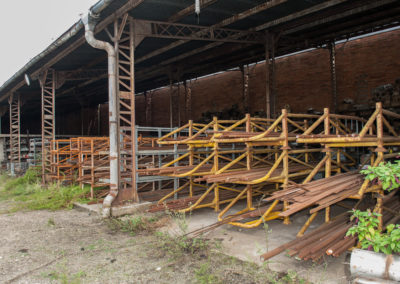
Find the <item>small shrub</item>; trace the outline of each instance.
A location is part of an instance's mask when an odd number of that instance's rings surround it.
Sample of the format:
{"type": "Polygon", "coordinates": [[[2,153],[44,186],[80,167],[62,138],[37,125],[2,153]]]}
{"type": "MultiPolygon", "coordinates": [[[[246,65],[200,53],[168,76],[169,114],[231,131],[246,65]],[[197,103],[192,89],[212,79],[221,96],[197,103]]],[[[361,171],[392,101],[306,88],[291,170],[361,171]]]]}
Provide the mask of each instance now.
{"type": "Polygon", "coordinates": [[[356,225],[349,229],[346,235],[357,235],[358,238],[361,245],[362,249],[374,250],[376,252],[382,252],[386,254],[400,253],[400,225],[389,224],[386,228],[386,233],[378,229],[379,222],[378,218],[380,214],[366,210],[368,211],[353,210],[352,220],[355,220],[356,225]]]}
{"type": "Polygon", "coordinates": [[[369,165],[366,169],[359,171],[363,174],[366,175],[365,179],[372,181],[377,181],[381,183],[383,189],[389,192],[400,187],[400,159],[394,163],[388,162],[386,163],[382,162],[377,166],[373,167],[369,165]]]}

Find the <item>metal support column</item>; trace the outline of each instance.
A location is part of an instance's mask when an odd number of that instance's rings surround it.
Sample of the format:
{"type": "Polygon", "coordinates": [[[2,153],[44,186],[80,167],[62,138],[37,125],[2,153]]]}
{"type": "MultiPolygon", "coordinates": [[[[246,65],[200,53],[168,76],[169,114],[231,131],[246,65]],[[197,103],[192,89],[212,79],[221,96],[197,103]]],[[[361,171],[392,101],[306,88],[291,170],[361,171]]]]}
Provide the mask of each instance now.
{"type": "Polygon", "coordinates": [[[189,80],[189,84],[186,80],[184,83],[185,95],[185,120],[187,121],[192,120],[192,94],[191,83],[189,80]]]}
{"type": "Polygon", "coordinates": [[[51,157],[50,153],[51,141],[55,139],[55,88],[56,84],[55,79],[55,70],[47,70],[41,74],[39,81],[41,86],[41,100],[42,116],[41,120],[42,124],[42,166],[42,183],[45,184],[47,179],[46,180],[46,176],[51,173],[52,169],[51,167],[52,165],[51,157]]]}
{"type": "Polygon", "coordinates": [[[271,44],[270,46],[271,50],[270,54],[271,58],[270,63],[270,73],[269,71],[270,78],[269,83],[270,81],[270,92],[272,109],[271,112],[273,117],[276,117],[277,97],[275,87],[276,87],[275,76],[276,67],[275,64],[275,49],[276,41],[275,36],[271,35],[271,44]]]}
{"type": "Polygon", "coordinates": [[[145,117],[146,125],[148,126],[152,126],[152,101],[153,91],[149,92],[144,91],[145,103],[145,117]]]}
{"type": "Polygon", "coordinates": [[[21,160],[21,149],[20,144],[21,146],[20,129],[20,108],[21,104],[19,95],[14,96],[14,94],[12,94],[9,99],[9,103],[10,125],[10,160],[11,164],[10,165],[12,174],[14,174],[14,169],[16,163],[20,164],[21,160]]]}
{"type": "Polygon", "coordinates": [[[337,84],[336,65],[336,53],[335,42],[331,42],[328,46],[329,47],[330,59],[331,78],[332,90],[332,100],[333,112],[336,113],[337,113],[337,84]]]}
{"type": "Polygon", "coordinates": [[[243,96],[244,112],[246,113],[250,113],[249,106],[249,67],[248,65],[246,66],[242,66],[241,69],[242,74],[243,90],[243,96]]]}
{"type": "Polygon", "coordinates": [[[269,35],[267,32],[266,36],[265,47],[265,67],[266,71],[265,78],[266,86],[265,84],[266,100],[266,115],[269,120],[271,117],[271,104],[270,85],[270,74],[269,61],[270,53],[269,55],[270,43],[269,35]]]}
{"type": "Polygon", "coordinates": [[[135,112],[135,82],[134,65],[135,59],[134,55],[135,49],[135,39],[133,19],[126,14],[122,18],[115,21],[114,30],[115,47],[117,52],[117,65],[118,87],[119,108],[118,119],[119,125],[120,141],[118,151],[118,155],[120,162],[120,183],[119,192],[116,199],[117,204],[123,201],[130,201],[139,202],[139,198],[136,183],[137,178],[136,159],[136,149],[135,112]]]}

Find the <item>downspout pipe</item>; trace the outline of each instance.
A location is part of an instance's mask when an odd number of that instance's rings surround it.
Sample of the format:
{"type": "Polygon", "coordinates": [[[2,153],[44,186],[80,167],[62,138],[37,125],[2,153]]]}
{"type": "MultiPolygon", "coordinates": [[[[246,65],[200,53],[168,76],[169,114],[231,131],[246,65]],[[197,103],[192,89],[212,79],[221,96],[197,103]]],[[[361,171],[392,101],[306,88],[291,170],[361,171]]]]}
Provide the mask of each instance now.
{"type": "Polygon", "coordinates": [[[93,48],[105,50],[108,55],[108,84],[109,106],[109,127],[110,149],[110,191],[103,202],[102,214],[104,218],[111,217],[111,206],[117,195],[118,195],[119,179],[118,139],[118,122],[117,117],[118,109],[117,98],[116,57],[116,52],[113,46],[108,42],[97,40],[94,35],[94,30],[96,23],[96,17],[97,16],[90,12],[86,16],[81,19],[85,27],[85,36],[86,40],[93,48]]]}

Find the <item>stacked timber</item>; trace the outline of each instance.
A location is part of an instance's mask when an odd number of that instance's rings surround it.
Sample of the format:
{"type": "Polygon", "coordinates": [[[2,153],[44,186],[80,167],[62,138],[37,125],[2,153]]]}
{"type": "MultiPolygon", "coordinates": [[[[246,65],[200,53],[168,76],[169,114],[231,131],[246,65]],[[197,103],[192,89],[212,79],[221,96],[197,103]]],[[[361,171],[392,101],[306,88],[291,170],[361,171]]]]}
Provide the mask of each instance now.
{"type": "Polygon", "coordinates": [[[317,205],[316,207],[311,209],[309,213],[314,213],[329,206],[348,198],[351,196],[356,195],[364,181],[364,177],[358,172],[347,172],[349,173],[338,174],[334,176],[317,180],[304,184],[294,184],[279,192],[275,192],[268,198],[264,200],[267,201],[277,200],[289,202],[288,209],[278,214],[282,217],[286,217],[311,206],[317,205]]]}

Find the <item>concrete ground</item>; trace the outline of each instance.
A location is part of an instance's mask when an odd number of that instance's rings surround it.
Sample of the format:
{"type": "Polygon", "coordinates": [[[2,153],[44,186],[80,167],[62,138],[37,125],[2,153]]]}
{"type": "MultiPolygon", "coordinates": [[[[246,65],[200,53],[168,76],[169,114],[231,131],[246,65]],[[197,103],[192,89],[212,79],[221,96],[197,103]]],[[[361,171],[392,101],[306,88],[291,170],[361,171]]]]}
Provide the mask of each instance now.
{"type": "MultiPolygon", "coordinates": [[[[294,239],[297,233],[308,218],[307,212],[304,211],[292,216],[290,225],[284,225],[281,220],[274,220],[267,222],[268,228],[266,228],[262,225],[256,228],[250,229],[244,229],[227,224],[220,227],[206,234],[205,238],[220,240],[224,249],[225,254],[236,257],[244,261],[248,261],[256,263],[260,265],[266,265],[272,270],[279,272],[296,271],[298,275],[314,283],[338,284],[345,283],[350,283],[346,271],[348,265],[346,259],[347,253],[338,258],[328,256],[320,263],[314,263],[311,261],[304,261],[289,257],[283,253],[272,258],[266,262],[260,261],[260,255],[294,239]]],[[[199,229],[217,222],[218,213],[209,208],[204,208],[195,211],[186,216],[189,232],[199,229]]],[[[310,232],[324,222],[324,214],[319,214],[306,232],[310,232]]],[[[332,216],[342,213],[345,209],[338,207],[332,207],[332,216]]],[[[245,205],[240,203],[236,208],[234,207],[228,214],[241,210],[245,205]]],[[[171,224],[170,232],[177,232],[176,223],[171,224]]]]}
{"type": "MultiPolygon", "coordinates": [[[[257,263],[261,265],[267,265],[271,269],[278,272],[285,272],[291,270],[295,271],[302,277],[316,283],[336,284],[343,283],[349,283],[346,276],[346,253],[338,258],[326,256],[325,260],[319,264],[314,263],[311,261],[303,261],[288,257],[283,253],[272,258],[265,264],[260,259],[260,255],[266,252],[273,249],[294,239],[296,235],[308,217],[304,211],[291,217],[291,225],[284,225],[281,220],[275,220],[267,222],[268,227],[266,230],[261,224],[259,227],[251,229],[243,229],[230,225],[224,225],[210,232],[205,236],[208,238],[220,239],[224,248],[224,253],[238,258],[245,261],[249,261],[257,263]]],[[[193,212],[188,218],[189,231],[198,229],[216,222],[218,214],[211,209],[202,209],[193,212]]],[[[320,214],[314,221],[309,228],[307,232],[309,232],[323,223],[324,214],[320,214]]],[[[344,211],[340,208],[334,208],[333,215],[344,211]]]]}
{"type": "MultiPolygon", "coordinates": [[[[263,253],[293,239],[307,217],[303,213],[295,216],[290,225],[283,225],[281,221],[268,221],[268,231],[261,227],[253,229],[241,229],[226,224],[206,234],[205,238],[221,242],[218,248],[218,252],[208,256],[201,254],[196,257],[180,256],[176,259],[166,255],[165,248],[154,235],[132,235],[116,232],[107,227],[97,213],[79,210],[66,211],[38,211],[7,213],[0,214],[0,230],[2,234],[0,241],[0,283],[213,283],[213,279],[221,280],[214,283],[281,283],[267,280],[270,273],[261,268],[265,266],[274,271],[280,272],[295,271],[300,277],[315,283],[348,283],[345,274],[345,257],[337,258],[327,258],[323,264],[317,264],[292,259],[283,254],[276,256],[266,263],[261,263],[259,256],[263,253]],[[261,267],[252,267],[251,262],[259,263],[261,267]],[[224,255],[218,254],[221,250],[224,255]]],[[[188,232],[215,223],[217,219],[217,213],[210,209],[200,209],[185,217],[188,232]]],[[[177,222],[167,222],[167,227],[161,229],[171,232],[179,232],[177,222]]],[[[9,205],[5,202],[0,202],[0,211],[5,213],[9,205]]],[[[316,219],[310,229],[314,228],[324,220],[316,219]]],[[[94,205],[87,208],[99,212],[99,206],[94,205]]]]}

